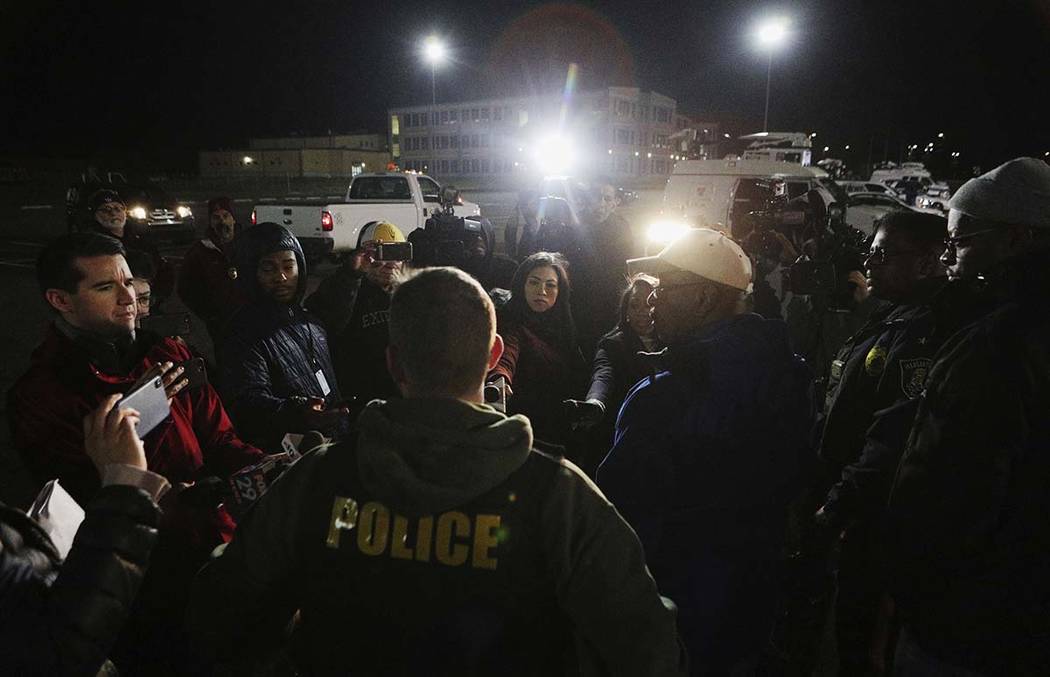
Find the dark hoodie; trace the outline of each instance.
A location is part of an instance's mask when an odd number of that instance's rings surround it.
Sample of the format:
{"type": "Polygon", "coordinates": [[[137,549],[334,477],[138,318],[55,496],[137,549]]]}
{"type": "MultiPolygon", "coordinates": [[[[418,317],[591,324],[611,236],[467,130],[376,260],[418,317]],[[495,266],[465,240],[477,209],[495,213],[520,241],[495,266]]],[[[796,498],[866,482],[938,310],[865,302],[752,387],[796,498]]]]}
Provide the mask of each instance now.
{"type": "Polygon", "coordinates": [[[369,405],[360,416],[358,441],[307,455],[262,498],[223,554],[200,573],[192,595],[190,625],[203,649],[247,652],[280,634],[296,608],[300,619],[293,639],[298,667],[308,674],[410,675],[483,674],[532,675],[579,674],[581,660],[609,675],[680,675],[685,663],[676,640],[673,619],[647,573],[637,538],[594,486],[571,464],[530,450],[532,435],[527,418],[506,416],[486,406],[445,399],[409,399],[369,405]]]}
{"type": "Polygon", "coordinates": [[[246,301],[230,320],[226,335],[217,352],[224,400],[242,435],[267,451],[278,451],[282,436],[289,432],[305,432],[301,403],[290,398],[314,397],[323,398],[328,408],[341,402],[325,328],[300,306],[308,282],[305,258],[298,241],[287,229],[275,223],[263,223],[248,229],[239,237],[236,251],[237,279],[246,301]],[[298,264],[298,290],[291,304],[278,304],[258,284],[256,273],[261,256],[279,251],[294,251],[298,264]]]}
{"type": "Polygon", "coordinates": [[[785,323],[747,313],[708,325],[696,336],[667,348],[667,370],[639,383],[628,395],[617,423],[614,447],[598,470],[598,483],[642,539],[650,567],[663,592],[679,603],[682,634],[693,659],[717,674],[760,649],[772,625],[775,594],[772,569],[783,541],[788,505],[799,487],[800,471],[810,452],[807,438],[813,422],[812,382],[809,370],[790,348],[785,323]]]}

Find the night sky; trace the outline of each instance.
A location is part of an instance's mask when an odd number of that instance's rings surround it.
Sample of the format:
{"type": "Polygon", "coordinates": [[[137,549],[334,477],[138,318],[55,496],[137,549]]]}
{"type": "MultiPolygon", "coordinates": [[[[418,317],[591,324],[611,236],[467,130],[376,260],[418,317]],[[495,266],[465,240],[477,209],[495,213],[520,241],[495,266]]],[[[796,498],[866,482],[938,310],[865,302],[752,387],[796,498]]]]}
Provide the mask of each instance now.
{"type": "Polygon", "coordinates": [[[564,4],[468,2],[335,2],[308,0],[293,3],[111,2],[67,3],[38,0],[0,5],[4,70],[0,112],[5,132],[0,152],[79,156],[107,146],[161,156],[174,148],[187,155],[199,148],[238,147],[251,135],[385,129],[385,111],[391,105],[429,101],[430,73],[418,56],[418,43],[431,31],[445,36],[456,59],[438,71],[438,99],[448,101],[496,93],[517,94],[559,85],[568,61],[581,62],[581,88],[625,83],[673,96],[684,113],[729,122],[728,130],[740,134],[761,129],[766,59],[754,46],[749,32],[757,18],[780,11],[794,20],[792,43],[774,57],[771,129],[818,132],[818,146],[851,144],[857,162],[865,161],[869,147],[877,160],[887,149],[895,159],[902,143],[925,143],[944,131],[949,149],[962,151],[968,164],[990,164],[1018,154],[1042,154],[1050,149],[1045,102],[1050,83],[1050,0],[998,0],[994,2],[815,0],[780,5],[756,2],[620,2],[564,4]]]}

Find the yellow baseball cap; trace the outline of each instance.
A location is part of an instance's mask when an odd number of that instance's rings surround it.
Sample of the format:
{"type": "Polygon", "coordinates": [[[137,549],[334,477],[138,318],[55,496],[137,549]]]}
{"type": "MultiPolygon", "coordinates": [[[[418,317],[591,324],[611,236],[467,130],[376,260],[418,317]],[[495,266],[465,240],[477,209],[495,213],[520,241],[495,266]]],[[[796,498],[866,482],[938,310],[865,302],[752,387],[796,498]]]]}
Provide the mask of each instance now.
{"type": "Polygon", "coordinates": [[[377,242],[388,243],[405,242],[406,238],[400,229],[395,225],[391,223],[382,221],[368,223],[363,230],[360,239],[361,243],[370,242],[377,242]]]}

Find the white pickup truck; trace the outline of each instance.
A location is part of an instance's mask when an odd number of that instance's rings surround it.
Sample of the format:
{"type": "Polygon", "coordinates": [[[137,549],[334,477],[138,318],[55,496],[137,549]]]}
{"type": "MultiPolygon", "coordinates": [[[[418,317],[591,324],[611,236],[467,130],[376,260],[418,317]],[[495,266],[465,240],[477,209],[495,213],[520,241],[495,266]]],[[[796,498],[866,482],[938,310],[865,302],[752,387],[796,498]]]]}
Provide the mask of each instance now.
{"type": "MultiPolygon", "coordinates": [[[[361,231],[369,222],[386,221],[397,225],[406,236],[413,230],[421,228],[434,212],[441,210],[441,186],[431,177],[414,173],[382,172],[358,175],[352,179],[343,202],[289,202],[285,204],[256,204],[252,214],[252,223],[274,222],[287,227],[298,239],[306,255],[313,259],[342,254],[358,247],[361,231]]],[[[474,203],[458,201],[454,212],[459,216],[480,216],[480,207],[474,203]]]]}

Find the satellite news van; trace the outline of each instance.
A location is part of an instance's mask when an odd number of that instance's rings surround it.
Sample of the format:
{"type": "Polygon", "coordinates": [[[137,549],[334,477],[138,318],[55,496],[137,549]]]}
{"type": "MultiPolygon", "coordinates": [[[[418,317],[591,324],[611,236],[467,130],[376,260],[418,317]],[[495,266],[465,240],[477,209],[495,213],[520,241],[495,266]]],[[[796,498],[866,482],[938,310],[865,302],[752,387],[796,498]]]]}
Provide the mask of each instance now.
{"type": "Polygon", "coordinates": [[[662,211],[664,219],[681,222],[690,227],[708,227],[734,234],[734,224],[747,217],[750,212],[762,208],[769,198],[769,181],[782,180],[788,199],[804,196],[811,190],[817,190],[827,207],[835,203],[845,204],[845,195],[839,195],[840,190],[822,169],[793,163],[758,160],[724,159],[720,160],[690,160],[677,162],[665,188],[662,211]]]}

